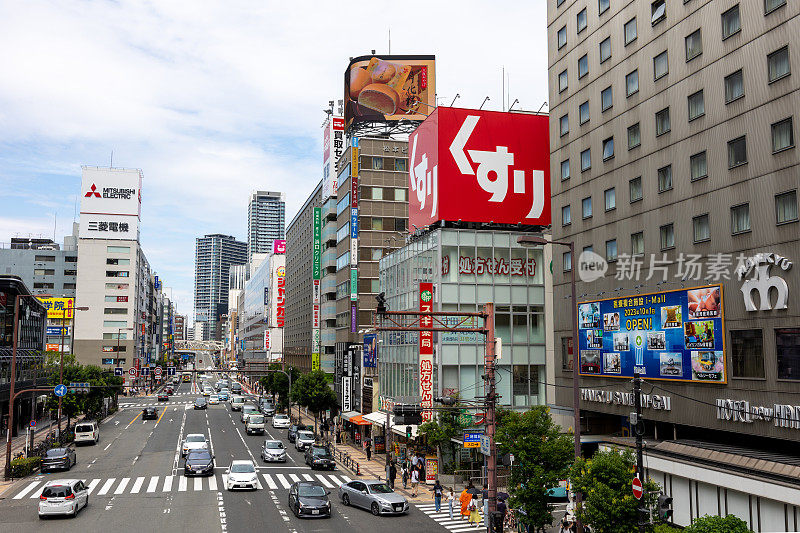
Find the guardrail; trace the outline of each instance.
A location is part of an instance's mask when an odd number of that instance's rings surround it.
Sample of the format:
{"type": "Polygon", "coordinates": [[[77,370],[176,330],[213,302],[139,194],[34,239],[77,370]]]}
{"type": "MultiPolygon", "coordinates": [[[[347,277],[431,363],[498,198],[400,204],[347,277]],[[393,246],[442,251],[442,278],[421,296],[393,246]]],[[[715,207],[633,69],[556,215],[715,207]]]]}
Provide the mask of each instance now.
{"type": "Polygon", "coordinates": [[[356,474],[360,476],[360,467],[359,463],[352,458],[348,453],[340,449],[336,448],[335,443],[329,443],[328,445],[332,455],[336,461],[341,463],[347,468],[356,474]]]}

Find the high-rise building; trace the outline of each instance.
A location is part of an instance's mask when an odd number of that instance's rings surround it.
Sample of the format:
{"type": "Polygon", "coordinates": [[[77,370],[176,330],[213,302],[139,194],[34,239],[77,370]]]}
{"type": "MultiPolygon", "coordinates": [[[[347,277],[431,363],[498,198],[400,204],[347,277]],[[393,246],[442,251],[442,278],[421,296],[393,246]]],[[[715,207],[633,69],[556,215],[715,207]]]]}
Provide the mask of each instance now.
{"type": "Polygon", "coordinates": [[[797,387],[800,379],[800,316],[790,300],[800,288],[800,273],[789,264],[800,256],[797,191],[800,163],[794,137],[793,111],[800,105],[800,79],[791,66],[800,48],[800,4],[780,0],[744,2],[548,0],[549,90],[553,239],[574,242],[575,258],[563,247],[553,249],[554,302],[569,302],[571,270],[576,268],[578,307],[555,305],[557,406],[572,409],[572,373],[580,370],[582,429],[595,443],[607,435],[630,435],[631,379],[635,371],[645,377],[644,425],[649,473],[674,499],[674,523],[684,526],[703,514],[736,514],[756,531],[783,530],[797,518],[794,496],[768,489],[788,466],[785,452],[798,441],[797,387]],[[578,339],[572,339],[572,319],[579,315],[578,339]],[[578,350],[580,368],[573,368],[573,351],[578,350]]]}
{"type": "Polygon", "coordinates": [[[256,191],[251,194],[248,206],[248,222],[247,253],[248,261],[252,259],[253,253],[272,253],[272,241],[285,239],[285,192],[256,191]]]}
{"type": "Polygon", "coordinates": [[[234,237],[220,234],[210,234],[196,240],[194,301],[195,307],[195,320],[199,323],[208,323],[203,329],[203,338],[199,337],[195,330],[196,340],[210,340],[222,315],[227,313],[228,295],[230,279],[229,275],[230,265],[247,263],[247,244],[237,241],[234,237]]]}

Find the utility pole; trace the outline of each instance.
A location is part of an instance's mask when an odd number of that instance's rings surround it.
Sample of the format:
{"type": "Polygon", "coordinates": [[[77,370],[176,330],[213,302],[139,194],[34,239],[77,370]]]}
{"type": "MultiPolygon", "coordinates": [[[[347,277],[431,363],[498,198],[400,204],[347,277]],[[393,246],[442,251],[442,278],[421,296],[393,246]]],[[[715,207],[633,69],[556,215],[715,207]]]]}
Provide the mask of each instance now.
{"type": "MultiPolygon", "coordinates": [[[[637,369],[635,369],[633,381],[634,389],[634,396],[636,420],[634,426],[637,461],[637,475],[644,486],[643,445],[642,437],[643,429],[643,423],[641,417],[641,412],[642,408],[641,401],[641,378],[637,369]]],[[[638,529],[639,533],[645,533],[645,524],[643,515],[641,508],[637,508],[637,515],[638,529]]]]}
{"type": "Polygon", "coordinates": [[[487,517],[488,533],[494,530],[493,517],[497,507],[497,455],[495,439],[496,425],[495,416],[496,394],[495,369],[495,339],[494,316],[494,303],[488,303],[484,305],[485,320],[484,325],[486,332],[485,380],[486,433],[489,439],[490,447],[490,454],[486,457],[487,473],[487,484],[489,517],[487,517]]]}

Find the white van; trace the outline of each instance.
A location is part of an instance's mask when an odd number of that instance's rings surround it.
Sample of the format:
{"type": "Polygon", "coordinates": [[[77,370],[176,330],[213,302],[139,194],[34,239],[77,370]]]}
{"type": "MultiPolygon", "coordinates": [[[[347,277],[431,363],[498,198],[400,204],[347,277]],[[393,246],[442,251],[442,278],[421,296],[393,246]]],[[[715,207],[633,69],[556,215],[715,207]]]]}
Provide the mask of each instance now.
{"type": "Polygon", "coordinates": [[[75,437],[74,441],[76,444],[87,443],[96,444],[99,440],[99,427],[96,421],[84,421],[75,425],[75,437]]]}
{"type": "Polygon", "coordinates": [[[232,396],[230,402],[230,407],[231,411],[240,411],[245,403],[245,398],[242,396],[232,396]]]}

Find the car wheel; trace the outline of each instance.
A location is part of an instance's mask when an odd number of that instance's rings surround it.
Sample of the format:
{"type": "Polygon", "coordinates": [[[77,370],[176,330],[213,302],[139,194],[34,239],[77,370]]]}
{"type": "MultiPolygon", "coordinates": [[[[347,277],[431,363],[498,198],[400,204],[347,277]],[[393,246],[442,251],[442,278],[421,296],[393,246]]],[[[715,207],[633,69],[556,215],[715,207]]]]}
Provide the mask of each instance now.
{"type": "Polygon", "coordinates": [[[348,495],[346,494],[345,493],[342,497],[342,501],[343,505],[348,506],[350,505],[350,500],[348,495]]]}
{"type": "Polygon", "coordinates": [[[371,506],[371,511],[374,516],[380,516],[380,509],[377,503],[375,502],[373,502],[371,506]]]}
{"type": "Polygon", "coordinates": [[[76,503],[70,516],[70,518],[76,518],[78,513],[78,507],[77,503],[76,503]]]}

